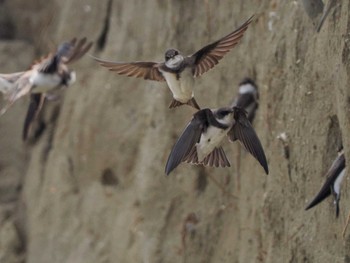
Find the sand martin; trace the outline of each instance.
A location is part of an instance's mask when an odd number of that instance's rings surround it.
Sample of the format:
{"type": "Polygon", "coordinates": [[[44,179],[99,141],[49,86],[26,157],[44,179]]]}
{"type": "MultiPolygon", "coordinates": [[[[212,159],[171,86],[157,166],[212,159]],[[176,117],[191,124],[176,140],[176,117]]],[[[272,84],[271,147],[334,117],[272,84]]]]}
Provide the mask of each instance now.
{"type": "Polygon", "coordinates": [[[182,162],[186,162],[194,164],[200,164],[215,167],[225,167],[230,165],[224,151],[220,145],[226,135],[228,135],[229,140],[233,142],[238,139],[244,146],[258,161],[262,166],[268,175],[268,166],[264,151],[259,139],[249,121],[244,110],[237,107],[225,107],[217,109],[203,109],[194,114],[192,119],[184,130],[172,149],[166,165],[165,172],[167,175],[182,162]]]}
{"type": "Polygon", "coordinates": [[[7,105],[1,110],[1,114],[4,114],[9,107],[17,100],[21,97],[27,94],[44,94],[53,90],[55,90],[63,86],[68,86],[75,82],[75,72],[70,70],[67,65],[81,58],[92,46],[92,42],[87,42],[86,38],[78,40],[75,38],[69,42],[66,42],[60,45],[55,53],[49,55],[41,60],[34,63],[29,70],[10,74],[0,74],[0,92],[4,93],[4,96],[7,101],[7,105]]]}
{"type": "Polygon", "coordinates": [[[258,88],[254,81],[249,78],[245,78],[240,82],[239,87],[238,94],[234,101],[233,100],[232,107],[236,106],[243,109],[247,112],[247,117],[250,123],[252,123],[255,116],[255,111],[257,110],[258,106],[258,101],[259,97],[258,88]]]}
{"type": "Polygon", "coordinates": [[[185,104],[187,104],[195,108],[200,109],[195,99],[193,90],[194,78],[199,76],[213,68],[223,57],[227,53],[240,41],[252,20],[254,16],[252,16],[236,30],[222,38],[202,48],[190,56],[185,56],[175,49],[168,49],[165,53],[165,62],[116,62],[108,61],[93,57],[100,65],[121,75],[125,75],[131,77],[143,78],[147,80],[162,81],[166,81],[169,88],[174,96],[169,108],[173,108],[185,104]]]}
{"type": "Polygon", "coordinates": [[[339,156],[335,160],[326,174],[327,179],[318,193],[305,209],[305,211],[315,206],[321,202],[326,198],[332,194],[334,197],[334,203],[336,207],[336,217],[338,217],[339,213],[340,190],[340,186],[345,174],[346,167],[345,162],[345,157],[343,152],[340,152],[339,156]]]}

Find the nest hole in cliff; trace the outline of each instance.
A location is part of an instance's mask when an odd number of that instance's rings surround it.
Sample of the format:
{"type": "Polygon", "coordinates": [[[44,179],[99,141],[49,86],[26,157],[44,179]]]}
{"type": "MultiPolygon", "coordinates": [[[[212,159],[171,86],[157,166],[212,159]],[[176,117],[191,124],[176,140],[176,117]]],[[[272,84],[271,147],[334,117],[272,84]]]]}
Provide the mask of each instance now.
{"type": "Polygon", "coordinates": [[[327,147],[326,151],[329,152],[335,152],[340,150],[343,144],[342,139],[341,129],[340,129],[338,117],[335,115],[334,115],[330,117],[329,128],[328,126],[327,142],[326,147],[327,147]]]}
{"type": "Polygon", "coordinates": [[[104,186],[117,186],[119,184],[119,180],[115,174],[112,169],[108,168],[105,168],[101,175],[101,184],[104,186]]]}
{"type": "Polygon", "coordinates": [[[196,192],[197,190],[199,194],[200,193],[204,192],[208,184],[208,181],[205,169],[203,167],[199,167],[198,175],[196,179],[195,186],[196,192]]]}

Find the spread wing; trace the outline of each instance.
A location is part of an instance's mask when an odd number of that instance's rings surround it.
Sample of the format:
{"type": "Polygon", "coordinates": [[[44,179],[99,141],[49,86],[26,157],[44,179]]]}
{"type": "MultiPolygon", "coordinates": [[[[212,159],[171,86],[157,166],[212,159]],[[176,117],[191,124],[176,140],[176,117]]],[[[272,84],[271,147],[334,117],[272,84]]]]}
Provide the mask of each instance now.
{"type": "Polygon", "coordinates": [[[142,78],[148,80],[161,81],[165,81],[165,79],[159,70],[159,68],[161,65],[160,63],[152,62],[129,62],[131,63],[123,62],[115,62],[103,60],[93,57],[100,65],[107,68],[111,71],[118,73],[120,75],[125,75],[129,77],[133,77],[142,78]]]}
{"type": "Polygon", "coordinates": [[[187,126],[173,147],[167,161],[165,169],[165,174],[169,175],[171,171],[175,169],[183,160],[190,152],[191,150],[200,139],[202,131],[201,123],[197,120],[193,119],[187,126]]]}
{"type": "Polygon", "coordinates": [[[249,25],[252,21],[254,17],[254,14],[244,23],[236,30],[217,41],[210,44],[204,47],[192,55],[190,58],[194,60],[195,67],[194,72],[194,76],[197,77],[208,71],[216,65],[224,56],[227,53],[234,47],[235,47],[243,36],[249,25]]]}
{"type": "Polygon", "coordinates": [[[31,69],[25,72],[21,72],[10,74],[4,74],[0,75],[0,91],[6,93],[6,97],[7,103],[0,111],[0,115],[4,114],[7,110],[16,100],[25,95],[29,93],[33,87],[30,81],[30,77],[32,76],[33,72],[38,71],[42,73],[48,73],[48,74],[56,72],[59,68],[60,64],[63,63],[67,64],[77,60],[83,56],[92,46],[92,42],[87,42],[86,38],[78,40],[74,39],[69,42],[66,42],[60,45],[57,50],[54,54],[50,54],[46,57],[41,60],[36,62],[32,65],[31,69]],[[1,86],[12,84],[7,90],[1,86]]]}
{"type": "MultiPolygon", "coordinates": [[[[64,49],[66,48],[63,48],[63,54],[61,54],[62,60],[63,63],[68,64],[72,63],[78,60],[83,56],[89,51],[93,44],[93,42],[92,41],[88,42],[86,37],[78,40],[75,38],[68,43],[69,47],[69,49],[67,49],[67,53],[64,49]]],[[[66,44],[61,44],[64,45],[66,44]]]]}
{"type": "Polygon", "coordinates": [[[16,72],[18,73],[0,74],[0,92],[1,92],[6,95],[7,94],[13,90],[15,86],[15,82],[26,72],[16,72]]]}
{"type": "Polygon", "coordinates": [[[25,119],[24,125],[22,133],[22,138],[25,142],[27,140],[29,132],[35,119],[36,119],[40,111],[41,110],[45,100],[45,94],[33,93],[30,97],[30,102],[25,119]]]}
{"type": "Polygon", "coordinates": [[[74,38],[69,42],[65,42],[60,45],[55,53],[56,54],[50,54],[46,57],[40,61],[36,63],[33,67],[37,67],[37,70],[43,73],[53,73],[57,71],[59,67],[60,63],[68,64],[73,62],[81,58],[92,46],[92,42],[87,42],[87,38],[78,39],[74,38]]]}
{"type": "Polygon", "coordinates": [[[188,156],[193,150],[194,146],[199,142],[202,132],[207,128],[209,124],[208,122],[208,118],[214,118],[213,114],[211,110],[206,108],[196,112],[193,118],[184,130],[179,138],[173,147],[167,161],[165,169],[165,174],[169,175],[171,171],[175,169],[181,162],[186,160],[188,156]]]}
{"type": "Polygon", "coordinates": [[[332,190],[331,190],[334,183],[341,172],[345,167],[345,159],[344,154],[342,154],[338,156],[338,157],[333,163],[331,167],[326,174],[327,178],[320,190],[314,198],[308,205],[305,209],[306,210],[307,210],[315,206],[321,202],[330,195],[331,195],[332,190]]]}
{"type": "Polygon", "coordinates": [[[241,142],[249,153],[254,156],[254,157],[262,166],[267,174],[269,173],[268,166],[265,154],[263,148],[259,139],[249,121],[246,116],[244,110],[238,108],[234,108],[235,111],[234,116],[236,122],[232,128],[229,132],[228,135],[231,141],[235,141],[237,138],[241,142]]]}
{"type": "Polygon", "coordinates": [[[29,93],[30,93],[31,89],[32,89],[32,85],[29,80],[31,72],[29,70],[22,75],[21,75],[15,83],[14,87],[6,94],[5,98],[7,102],[7,104],[1,109],[0,114],[1,115],[3,115],[13,103],[21,97],[29,93]]]}

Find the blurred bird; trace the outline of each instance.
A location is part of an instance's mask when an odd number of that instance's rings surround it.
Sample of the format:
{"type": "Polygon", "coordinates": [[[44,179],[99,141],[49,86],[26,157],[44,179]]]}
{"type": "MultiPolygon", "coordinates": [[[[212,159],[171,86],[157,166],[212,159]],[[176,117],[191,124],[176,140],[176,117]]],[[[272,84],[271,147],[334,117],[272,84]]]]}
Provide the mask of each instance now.
{"type": "Polygon", "coordinates": [[[324,4],[322,0],[302,0],[303,5],[306,12],[310,19],[314,21],[322,14],[324,8],[324,4]]]}
{"type": "Polygon", "coordinates": [[[305,10],[307,14],[316,26],[316,31],[319,32],[325,20],[329,14],[332,8],[336,6],[336,4],[340,2],[337,0],[329,0],[327,1],[327,5],[325,7],[324,1],[320,0],[302,0],[303,5],[305,10]]]}
{"type": "Polygon", "coordinates": [[[341,151],[338,156],[335,160],[326,174],[327,178],[325,182],[319,192],[304,210],[307,210],[315,206],[332,194],[334,197],[334,203],[336,207],[336,217],[338,217],[339,213],[340,190],[340,185],[345,175],[346,166],[345,163],[345,157],[343,151],[341,151]]]}
{"type": "Polygon", "coordinates": [[[238,43],[243,36],[249,25],[252,21],[254,16],[252,16],[236,30],[222,38],[202,48],[190,56],[185,56],[175,49],[168,49],[165,53],[165,62],[116,62],[108,61],[93,57],[100,65],[121,75],[125,75],[131,77],[143,78],[147,80],[162,81],[166,81],[173,95],[173,99],[169,107],[172,108],[185,104],[187,104],[195,108],[200,109],[194,97],[193,86],[194,78],[199,76],[213,68],[223,57],[227,53],[238,43]]]}
{"type": "Polygon", "coordinates": [[[244,109],[247,113],[247,117],[250,123],[252,123],[255,116],[255,113],[258,108],[258,101],[259,97],[258,88],[254,81],[250,78],[245,78],[240,82],[239,87],[238,94],[237,96],[231,105],[233,107],[238,107],[244,109]]]}
{"type": "Polygon", "coordinates": [[[205,166],[225,167],[230,165],[224,151],[220,145],[226,134],[229,138],[229,140],[233,142],[238,139],[242,143],[249,153],[253,155],[256,160],[261,164],[268,175],[268,164],[261,143],[249,121],[244,110],[237,107],[225,107],[217,109],[203,109],[194,114],[192,119],[179,138],[172,149],[165,168],[165,172],[167,175],[182,162],[186,162],[194,164],[201,164],[205,166]]]}
{"type": "Polygon", "coordinates": [[[34,63],[29,70],[10,74],[0,74],[0,92],[4,93],[4,96],[7,103],[2,109],[0,115],[4,114],[13,103],[24,95],[30,94],[31,99],[25,122],[23,133],[23,139],[26,139],[32,122],[40,111],[47,95],[51,92],[61,88],[61,87],[68,86],[75,82],[76,78],[75,72],[69,69],[67,65],[81,58],[92,46],[92,42],[87,42],[86,38],[78,40],[74,37],[70,42],[66,42],[60,45],[55,53],[49,55],[41,60],[34,63]]]}
{"type": "Polygon", "coordinates": [[[337,1],[338,0],[329,0],[327,5],[323,12],[322,17],[321,17],[316,29],[317,33],[318,32],[320,31],[323,24],[325,20],[329,14],[331,9],[336,5],[337,1]]]}

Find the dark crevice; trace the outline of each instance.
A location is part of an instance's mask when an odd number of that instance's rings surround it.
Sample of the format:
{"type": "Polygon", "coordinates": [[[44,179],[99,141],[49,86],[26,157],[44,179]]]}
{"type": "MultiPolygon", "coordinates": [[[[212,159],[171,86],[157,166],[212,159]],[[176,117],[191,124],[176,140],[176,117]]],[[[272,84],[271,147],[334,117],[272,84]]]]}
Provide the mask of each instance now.
{"type": "Polygon", "coordinates": [[[70,176],[73,181],[71,185],[72,185],[73,189],[73,192],[76,194],[80,192],[78,179],[77,178],[75,174],[74,163],[72,158],[70,157],[68,157],[68,171],[70,176]]]}
{"type": "MultiPolygon", "coordinates": [[[[47,127],[46,123],[42,120],[40,116],[39,115],[36,121],[35,119],[36,122],[33,128],[33,134],[31,137],[30,133],[26,142],[28,145],[32,145],[36,144],[41,137],[44,133],[47,127]]],[[[40,115],[40,113],[38,114],[40,115]]]]}
{"type": "Polygon", "coordinates": [[[58,106],[54,108],[52,113],[51,115],[50,122],[52,123],[52,127],[51,128],[50,126],[49,135],[46,146],[44,148],[42,155],[42,163],[46,163],[49,153],[50,152],[52,148],[53,140],[56,128],[57,120],[59,116],[60,112],[60,107],[58,106]]]}
{"type": "Polygon", "coordinates": [[[327,137],[326,149],[326,153],[330,153],[332,154],[327,154],[324,156],[323,163],[330,163],[333,159],[337,152],[341,149],[343,144],[342,139],[342,135],[339,123],[338,116],[334,115],[330,117],[327,137]]]}
{"type": "Polygon", "coordinates": [[[336,115],[334,115],[330,117],[330,121],[328,130],[327,141],[327,148],[328,146],[327,152],[334,152],[340,149],[343,144],[342,141],[342,136],[338,118],[336,115]]]}
{"type": "Polygon", "coordinates": [[[5,4],[4,5],[5,1],[0,1],[0,39],[3,40],[11,40],[15,38],[16,36],[16,32],[15,19],[9,14],[11,14],[5,4]]]}
{"type": "Polygon", "coordinates": [[[36,96],[37,95],[31,95],[31,99],[29,107],[27,111],[27,114],[24,122],[23,137],[22,137],[24,141],[31,145],[35,144],[44,132],[46,128],[45,124],[42,120],[42,112],[44,111],[46,98],[44,98],[43,104],[41,110],[40,107],[40,102],[41,98],[36,96]]]}
{"type": "Polygon", "coordinates": [[[98,36],[97,45],[97,49],[98,51],[102,51],[104,49],[109,31],[110,25],[110,21],[112,6],[113,0],[109,0],[107,5],[106,16],[104,20],[104,23],[103,28],[99,37],[98,36]]]}
{"type": "Polygon", "coordinates": [[[119,184],[119,181],[117,177],[114,173],[112,169],[108,168],[107,168],[102,172],[101,179],[101,184],[105,186],[115,186],[119,184]]]}
{"type": "Polygon", "coordinates": [[[33,140],[36,142],[42,135],[44,132],[46,128],[46,126],[45,122],[44,122],[40,120],[33,136],[33,140]]]}
{"type": "Polygon", "coordinates": [[[196,185],[195,187],[198,192],[199,193],[200,193],[204,192],[208,184],[208,181],[206,173],[204,169],[200,168],[198,174],[197,180],[196,181],[196,185]]]}
{"type": "Polygon", "coordinates": [[[27,238],[28,233],[27,228],[27,223],[26,206],[25,202],[22,197],[17,204],[16,211],[12,219],[13,219],[14,227],[16,231],[19,241],[19,242],[15,248],[15,253],[18,255],[22,255],[24,259],[27,250],[28,236],[27,238]]]}

